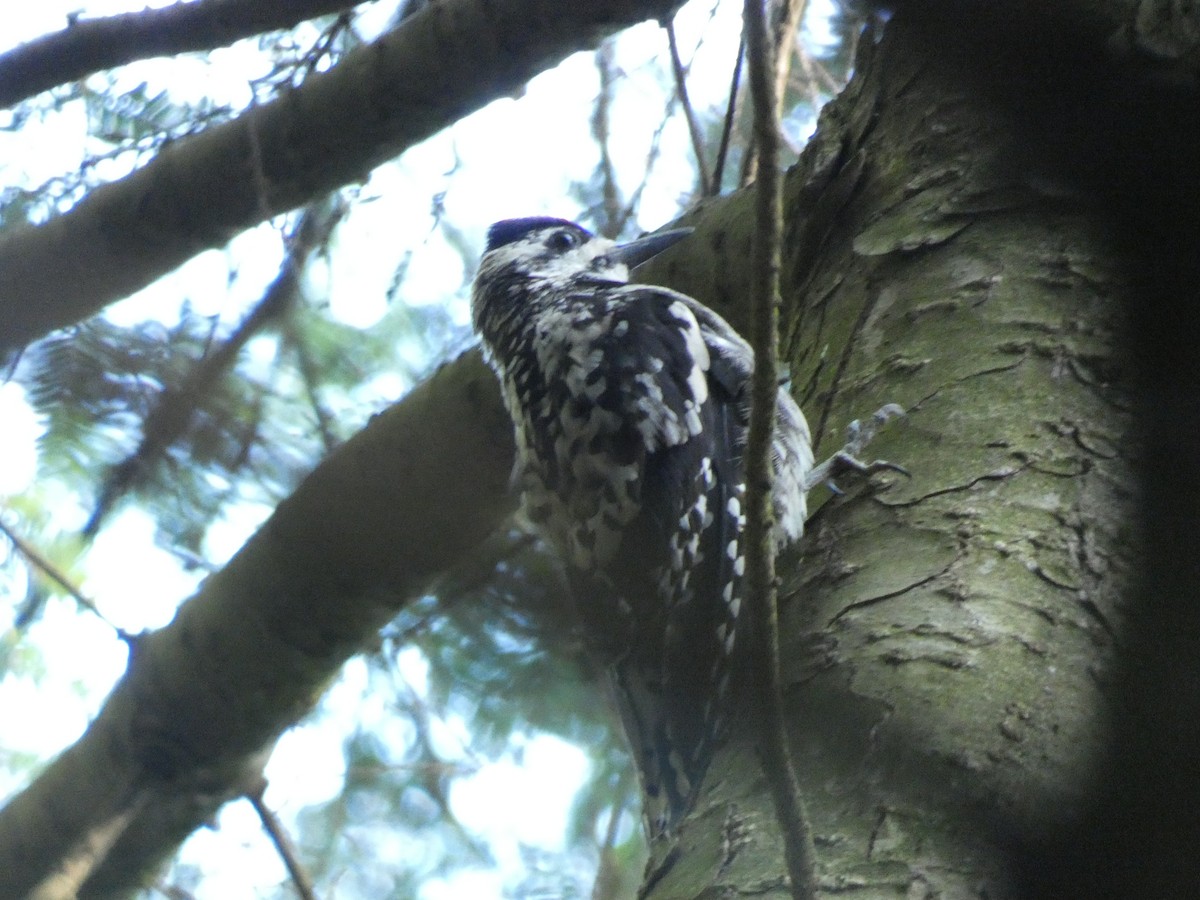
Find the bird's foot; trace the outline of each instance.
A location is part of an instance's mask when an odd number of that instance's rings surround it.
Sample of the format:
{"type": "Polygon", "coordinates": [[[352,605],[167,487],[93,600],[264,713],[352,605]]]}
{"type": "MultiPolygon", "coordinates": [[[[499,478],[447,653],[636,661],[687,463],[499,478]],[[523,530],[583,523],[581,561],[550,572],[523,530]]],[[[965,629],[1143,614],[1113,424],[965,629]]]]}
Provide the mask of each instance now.
{"type": "Polygon", "coordinates": [[[893,471],[910,478],[910,472],[900,465],[884,460],[865,462],[858,458],[882,426],[892,419],[904,416],[906,412],[898,404],[890,403],[877,410],[865,425],[859,420],[852,420],[847,429],[847,440],[845,445],[810,471],[805,481],[805,491],[809,490],[824,482],[834,494],[843,493],[832,479],[839,474],[852,473],[863,476],[882,471],[893,471]]]}

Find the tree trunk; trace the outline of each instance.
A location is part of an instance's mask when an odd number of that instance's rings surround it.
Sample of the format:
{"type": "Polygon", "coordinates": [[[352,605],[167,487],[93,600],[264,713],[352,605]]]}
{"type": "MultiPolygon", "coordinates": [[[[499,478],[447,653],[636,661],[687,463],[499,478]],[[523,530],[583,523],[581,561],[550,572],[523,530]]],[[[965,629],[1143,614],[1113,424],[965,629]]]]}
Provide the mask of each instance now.
{"type": "MultiPolygon", "coordinates": [[[[801,548],[781,560],[786,696],[797,762],[816,833],[822,891],[860,896],[1170,896],[1193,880],[1198,608],[1190,543],[1199,501],[1196,336],[1195,95],[1144,77],[1161,65],[1115,66],[1116,40],[1026,19],[1024,31],[973,3],[970,18],[948,20],[932,5],[900,10],[878,47],[866,39],[854,83],[823,115],[820,133],[788,180],[784,270],[785,350],[797,392],[826,453],[840,445],[843,424],[891,401],[910,410],[870,450],[909,467],[912,479],[881,475],[818,510],[801,548]],[[1147,480],[1139,494],[1132,410],[1146,410],[1147,480]],[[1150,89],[1157,130],[1132,141],[1134,102],[1150,89]],[[1150,498],[1149,543],[1138,543],[1135,497],[1150,498]],[[1144,882],[1131,862],[1144,850],[1153,856],[1144,882]],[[1125,857],[1116,878],[1095,863],[1125,857]],[[1139,594],[1131,574],[1148,558],[1139,594]]],[[[476,357],[459,361],[332,456],[170,626],[136,645],[129,671],[89,733],[0,814],[0,896],[20,896],[101,858],[83,895],[119,894],[243,783],[260,747],[301,714],[331,671],[398,604],[479,540],[512,506],[504,491],[511,449],[497,395],[476,357]],[[473,482],[462,458],[488,461],[473,482]]],[[[781,844],[752,743],[734,738],[713,763],[703,797],[673,847],[654,847],[647,896],[673,898],[786,891],[781,844]]],[[[751,199],[738,194],[697,211],[693,253],[677,253],[651,277],[703,299],[737,323],[748,277],[751,199]]]]}
{"type": "MultiPolygon", "coordinates": [[[[1087,871],[1062,852],[1071,836],[1079,861],[1102,845],[1094,820],[1107,793],[1120,683],[1139,547],[1134,515],[1136,447],[1131,411],[1136,383],[1125,305],[1134,303],[1140,265],[1115,198],[1097,186],[1117,161],[1105,141],[1122,76],[1088,35],[1061,30],[1073,23],[1025,20],[1020,30],[971,4],[970,16],[900,10],[878,45],[865,40],[853,83],[823,114],[817,137],[788,178],[784,274],[785,352],[799,397],[826,454],[840,445],[845,422],[894,401],[910,412],[872,445],[871,453],[908,466],[913,478],[879,477],[818,510],[798,554],[781,560],[784,679],[796,762],[815,832],[822,892],[866,896],[997,897],[1044,894],[1133,896],[1139,892],[1099,878],[1084,894],[1076,893],[1087,871]]],[[[652,848],[649,897],[713,897],[726,890],[786,893],[782,846],[751,738],[757,729],[744,726],[712,767],[701,802],[673,845],[652,848]]],[[[709,245],[661,276],[737,321],[749,256],[750,202],[742,198],[701,218],[696,240],[709,245]]]]}

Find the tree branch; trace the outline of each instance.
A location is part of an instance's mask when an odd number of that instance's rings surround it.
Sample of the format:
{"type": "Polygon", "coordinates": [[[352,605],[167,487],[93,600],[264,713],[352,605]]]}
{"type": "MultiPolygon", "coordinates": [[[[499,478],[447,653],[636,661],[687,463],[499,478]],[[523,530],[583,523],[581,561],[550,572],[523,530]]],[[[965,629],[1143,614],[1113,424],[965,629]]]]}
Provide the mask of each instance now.
{"type": "Polygon", "coordinates": [[[738,94],[740,90],[740,80],[745,52],[745,40],[744,34],[740,41],[731,78],[728,101],[717,151],[717,156],[710,188],[712,196],[719,196],[727,158],[735,122],[738,94]]]}
{"type": "Polygon", "coordinates": [[[705,156],[705,146],[704,139],[687,91],[687,70],[682,61],[679,51],[673,21],[666,21],[663,26],[668,38],[668,45],[677,95],[688,129],[696,162],[701,196],[708,196],[715,193],[711,187],[711,178],[705,156]]]}
{"type": "MultiPolygon", "coordinates": [[[[31,566],[57,585],[76,601],[81,607],[87,610],[113,629],[123,639],[128,639],[128,635],[105,618],[93,600],[83,593],[61,569],[31,543],[23,538],[0,519],[0,533],[7,537],[15,549],[31,566]]],[[[23,629],[35,616],[35,611],[22,609],[18,614],[14,623],[14,629],[23,629]]],[[[36,608],[41,609],[40,601],[36,608]]]]}
{"type": "Polygon", "coordinates": [[[246,798],[254,808],[266,832],[287,870],[293,886],[301,900],[317,900],[312,878],[301,861],[294,842],[277,815],[266,803],[264,797],[267,785],[264,780],[253,790],[247,793],[246,798]]]}
{"type": "Polygon", "coordinates": [[[609,238],[616,239],[622,231],[624,222],[620,192],[610,148],[611,124],[611,111],[616,73],[613,42],[609,41],[602,44],[595,54],[595,58],[599,87],[591,120],[591,132],[600,153],[599,174],[601,184],[602,204],[596,216],[599,232],[609,238]]]}
{"type": "Polygon", "coordinates": [[[18,348],[50,331],[78,321],[151,282],[203,250],[224,245],[238,232],[344,185],[362,180],[370,170],[491,100],[516,93],[527,80],[577,50],[595,46],[604,37],[647,18],[668,18],[680,0],[611,0],[565,5],[549,0],[448,0],[428,6],[376,41],[351,52],[334,69],[312,76],[299,88],[227,122],[165,147],[151,163],[124,178],[94,190],[70,211],[37,227],[16,229],[0,237],[0,352],[18,348]]]}
{"type": "Polygon", "coordinates": [[[751,416],[746,455],[747,544],[746,553],[749,607],[756,627],[749,629],[757,646],[750,655],[758,671],[753,684],[760,698],[758,748],[782,833],[793,899],[808,900],[816,896],[815,852],[810,825],[791,757],[781,689],[778,609],[771,497],[773,474],[771,453],[778,386],[778,335],[782,218],[779,109],[773,59],[763,0],[745,0],[744,22],[757,161],[755,192],[756,229],[752,246],[751,299],[752,317],[751,342],[755,352],[751,416]]]}
{"type": "Polygon", "coordinates": [[[447,366],[328,457],[221,572],[208,577],[199,593],[181,607],[172,624],[132,642],[129,667],[86,734],[0,812],[0,897],[24,897],[38,884],[58,883],[62,860],[73,860],[86,850],[86,869],[70,868],[81,897],[113,897],[127,892],[224,803],[259,784],[263,756],[279,733],[306,713],[336,670],[412,597],[486,537],[515,507],[507,488],[513,453],[511,430],[494,378],[476,353],[447,366]]]}
{"type": "Polygon", "coordinates": [[[781,116],[790,74],[792,60],[796,53],[797,32],[808,5],[808,0],[785,0],[776,11],[777,20],[774,24],[772,36],[774,47],[775,76],[774,97],[778,115],[781,116]]]}
{"type": "Polygon", "coordinates": [[[290,28],[310,18],[353,8],[354,0],[202,0],[95,19],[72,19],[65,29],[22,44],[0,56],[0,107],[9,107],[38,93],[140,59],[213,49],[259,33],[290,28]]]}

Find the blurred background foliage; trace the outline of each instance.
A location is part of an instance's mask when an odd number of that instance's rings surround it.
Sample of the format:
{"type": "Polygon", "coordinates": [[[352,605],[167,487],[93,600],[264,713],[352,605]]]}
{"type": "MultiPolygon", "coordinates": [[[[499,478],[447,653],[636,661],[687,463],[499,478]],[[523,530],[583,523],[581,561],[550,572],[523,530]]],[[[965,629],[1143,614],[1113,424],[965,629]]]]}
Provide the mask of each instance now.
{"type": "MultiPolygon", "coordinates": [[[[547,210],[619,238],[658,226],[706,194],[735,190],[745,179],[749,123],[741,84],[734,82],[740,3],[692,0],[676,20],[676,35],[644,25],[562,65],[591,74],[573,94],[582,116],[544,122],[588,161],[547,181],[525,207],[493,211],[477,186],[505,179],[504,171],[470,171],[467,149],[479,132],[456,127],[374,174],[369,181],[271,222],[207,257],[204,276],[185,268],[101,315],[47,337],[5,362],[4,383],[28,407],[36,451],[34,478],[0,493],[0,698],[25,692],[53,704],[52,678],[77,697],[72,740],[120,672],[124,635],[161,624],[204,574],[213,571],[322,457],[439,364],[471,345],[465,298],[489,219],[547,210]],[[127,522],[153,523],[143,538],[178,568],[178,580],[156,581],[127,522]],[[74,640],[104,651],[112,662],[63,674],[58,660],[74,640]],[[394,178],[407,179],[403,203],[372,219],[394,178]],[[362,313],[331,299],[333,283],[378,311],[362,313]],[[118,602],[101,564],[117,567],[130,588],[118,602]],[[369,267],[377,277],[359,282],[343,273],[369,267]],[[139,598],[156,595],[153,615],[139,598]]],[[[320,734],[319,745],[337,747],[336,765],[287,735],[277,752],[296,770],[338,782],[313,803],[268,791],[320,896],[385,896],[632,897],[644,858],[636,787],[595,673],[588,669],[564,604],[560,572],[538,543],[514,526],[398,616],[294,734],[320,734]],[[500,759],[530,766],[534,748],[569,746],[584,763],[562,842],[548,847],[518,839],[515,855],[458,813],[458,791],[500,759]]],[[[401,21],[422,4],[381,0],[225,48],[130,65],[67,83],[0,112],[0,133],[38,153],[67,132],[75,143],[50,153],[59,169],[13,159],[0,166],[0,228],[39,222],[68,209],[90,190],[138,168],[163,147],[284,92],[401,21]]],[[[840,7],[802,1],[775,8],[789,64],[784,120],[796,153],[812,130],[817,110],[847,78],[861,21],[840,7]]],[[[149,896],[218,896],[232,876],[239,896],[291,896],[293,890],[268,847],[227,808],[218,825],[250,853],[273,858],[256,874],[220,875],[222,848],[209,834],[194,837],[149,896]]],[[[60,746],[30,747],[0,737],[4,793],[19,789],[60,746]]],[[[11,459],[23,437],[13,419],[0,448],[11,459]]],[[[552,84],[580,80],[552,71],[541,77],[552,84]]]]}

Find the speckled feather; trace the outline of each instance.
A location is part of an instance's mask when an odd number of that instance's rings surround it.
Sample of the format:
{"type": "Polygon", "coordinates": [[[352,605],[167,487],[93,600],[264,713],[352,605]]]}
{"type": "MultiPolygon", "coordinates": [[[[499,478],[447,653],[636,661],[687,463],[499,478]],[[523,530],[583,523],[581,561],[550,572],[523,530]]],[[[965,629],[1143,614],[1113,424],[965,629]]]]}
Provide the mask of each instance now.
{"type": "MultiPolygon", "coordinates": [[[[690,808],[719,736],[736,657],[744,569],[741,455],[748,425],[748,383],[754,365],[751,349],[720,316],[688,296],[660,287],[628,284],[628,270],[616,245],[564,220],[532,217],[494,225],[473,291],[473,315],[515,426],[518,455],[514,477],[522,492],[526,514],[563,556],[588,645],[607,669],[647,797],[647,821],[652,837],[671,827],[690,808]]],[[[775,450],[776,539],[781,545],[800,536],[805,518],[805,479],[814,464],[806,421],[789,394],[779,391],[775,450]]]]}

